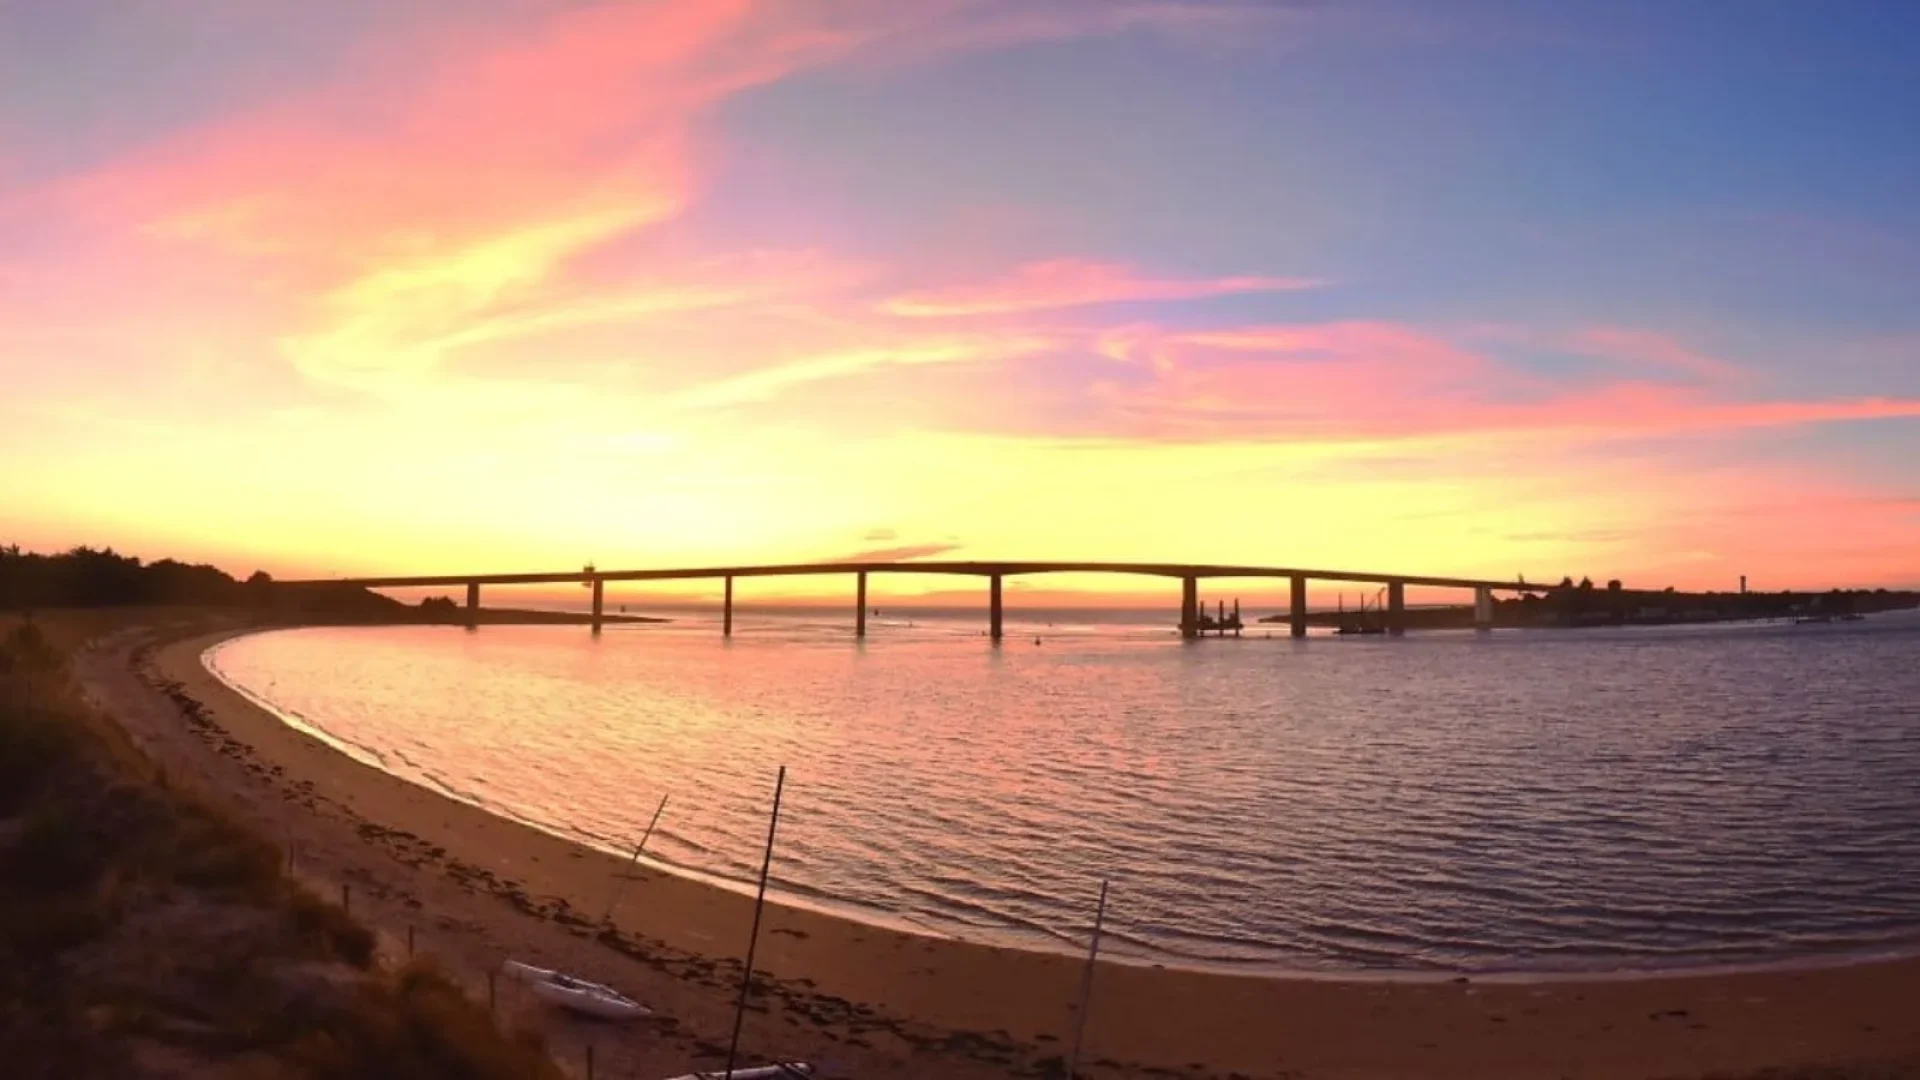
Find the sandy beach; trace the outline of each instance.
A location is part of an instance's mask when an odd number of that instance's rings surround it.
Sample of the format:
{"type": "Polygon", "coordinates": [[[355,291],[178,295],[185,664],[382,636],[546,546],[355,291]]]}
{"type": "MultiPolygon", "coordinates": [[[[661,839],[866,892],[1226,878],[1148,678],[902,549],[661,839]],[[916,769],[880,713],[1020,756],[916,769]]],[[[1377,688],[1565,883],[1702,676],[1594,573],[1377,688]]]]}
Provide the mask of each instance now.
{"type": "MultiPolygon", "coordinates": [[[[715,886],[642,868],[622,885],[612,930],[599,930],[601,913],[627,870],[625,860],[498,817],[371,768],[284,724],[220,682],[201,665],[202,652],[233,632],[183,625],[121,631],[95,642],[75,664],[86,691],[174,781],[206,791],[288,848],[297,873],[331,896],[345,885],[353,912],[381,928],[388,950],[404,955],[408,936],[484,997],[486,972],[508,957],[557,966],[615,985],[655,1007],[659,1017],[623,1028],[565,1019],[498,983],[499,1007],[546,1032],[561,1063],[581,1071],[591,1044],[598,1076],[663,1077],[720,1064],[731,1023],[752,899],[715,886]]],[[[1920,1076],[1920,958],[1749,972],[1533,981],[1289,979],[1102,963],[1096,975],[1081,1072],[1089,1076],[1583,1078],[1730,1077],[1825,1065],[1849,1071],[1808,1075],[1920,1076]]],[[[755,967],[762,975],[742,1036],[752,1061],[799,1058],[829,1064],[837,1076],[954,1078],[1061,1075],[1081,974],[1077,959],[898,932],[805,909],[769,905],[755,967]]]]}

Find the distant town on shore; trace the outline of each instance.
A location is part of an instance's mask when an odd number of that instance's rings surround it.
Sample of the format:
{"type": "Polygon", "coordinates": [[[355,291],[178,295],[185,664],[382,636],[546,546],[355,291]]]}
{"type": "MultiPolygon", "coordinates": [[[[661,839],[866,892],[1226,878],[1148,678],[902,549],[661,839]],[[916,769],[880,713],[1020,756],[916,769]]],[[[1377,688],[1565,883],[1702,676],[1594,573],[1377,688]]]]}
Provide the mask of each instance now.
{"type": "MultiPolygon", "coordinates": [[[[1493,604],[1493,626],[1509,628],[1556,628],[1703,623],[1792,619],[1821,622],[1851,619],[1878,612],[1920,607],[1920,591],[1879,588],[1868,590],[1683,592],[1670,587],[1659,590],[1630,589],[1617,579],[1598,587],[1589,579],[1563,578],[1559,584],[1512,599],[1496,599],[1493,604]]],[[[1407,629],[1471,628],[1474,624],[1474,608],[1469,604],[1407,608],[1402,619],[1407,629]]],[[[1359,627],[1378,623],[1380,612],[1357,604],[1345,610],[1311,612],[1306,621],[1320,626],[1359,627]]],[[[1262,623],[1285,623],[1285,613],[1261,618],[1262,623]]]]}

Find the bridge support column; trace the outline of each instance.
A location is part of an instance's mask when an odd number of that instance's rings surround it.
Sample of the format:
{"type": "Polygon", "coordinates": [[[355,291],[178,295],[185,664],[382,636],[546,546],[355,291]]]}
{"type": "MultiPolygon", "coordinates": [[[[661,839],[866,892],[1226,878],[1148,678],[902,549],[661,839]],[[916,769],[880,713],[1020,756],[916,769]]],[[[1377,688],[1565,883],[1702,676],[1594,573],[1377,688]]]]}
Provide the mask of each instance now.
{"type": "Polygon", "coordinates": [[[1197,577],[1189,575],[1182,578],[1182,605],[1180,631],[1183,639],[1192,639],[1198,637],[1200,632],[1200,618],[1197,577]]]}
{"type": "Polygon", "coordinates": [[[468,582],[466,589],[465,625],[469,629],[477,628],[480,591],[480,584],[476,582],[468,582]]]}
{"type": "Polygon", "coordinates": [[[1493,604],[1491,590],[1483,586],[1475,589],[1474,625],[1478,632],[1489,632],[1493,625],[1493,604]]]}
{"type": "Polygon", "coordinates": [[[733,617],[733,596],[734,580],[732,574],[724,577],[723,624],[723,636],[730,637],[732,629],[733,617]]]}
{"type": "Polygon", "coordinates": [[[1388,586],[1388,607],[1386,625],[1390,635],[1399,636],[1404,634],[1406,627],[1405,614],[1404,581],[1389,581],[1388,586]]]}
{"type": "Polygon", "coordinates": [[[1002,575],[994,574],[990,576],[990,639],[997,643],[1003,639],[1003,600],[1002,575]]]}
{"type": "Polygon", "coordinates": [[[1290,579],[1289,627],[1291,636],[1296,638],[1306,636],[1307,628],[1307,601],[1306,578],[1295,574],[1290,579]]]}
{"type": "Polygon", "coordinates": [[[591,581],[592,597],[591,632],[595,635],[600,634],[602,630],[604,599],[604,582],[596,577],[591,581]]]}
{"type": "Polygon", "coordinates": [[[857,638],[863,638],[866,634],[867,604],[867,574],[864,570],[856,573],[857,582],[856,591],[857,612],[855,633],[857,638]]]}

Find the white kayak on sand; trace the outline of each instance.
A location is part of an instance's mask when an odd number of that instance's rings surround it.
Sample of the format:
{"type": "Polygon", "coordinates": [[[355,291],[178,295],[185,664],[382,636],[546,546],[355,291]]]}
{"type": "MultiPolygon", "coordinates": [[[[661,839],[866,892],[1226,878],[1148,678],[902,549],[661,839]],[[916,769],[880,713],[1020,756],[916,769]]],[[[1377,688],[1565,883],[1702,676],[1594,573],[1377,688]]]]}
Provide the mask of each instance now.
{"type": "Polygon", "coordinates": [[[608,986],[575,978],[560,972],[509,960],[502,966],[505,973],[528,984],[534,995],[552,1004],[605,1019],[632,1019],[651,1015],[651,1010],[608,986]]]}
{"type": "Polygon", "coordinates": [[[687,1074],[669,1080],[746,1080],[787,1080],[814,1076],[814,1067],[808,1063],[795,1061],[762,1066],[710,1071],[687,1074]]]}

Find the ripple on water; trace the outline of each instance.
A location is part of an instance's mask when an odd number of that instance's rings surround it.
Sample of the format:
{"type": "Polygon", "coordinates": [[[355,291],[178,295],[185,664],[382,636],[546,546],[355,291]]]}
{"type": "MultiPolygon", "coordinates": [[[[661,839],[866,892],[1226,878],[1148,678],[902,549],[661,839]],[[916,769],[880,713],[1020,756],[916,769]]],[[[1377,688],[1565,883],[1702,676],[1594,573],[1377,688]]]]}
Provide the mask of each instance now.
{"type": "Polygon", "coordinates": [[[1116,881],[1109,922],[1117,952],[1163,960],[1305,968],[1566,970],[1774,960],[1816,952],[1913,945],[1920,933],[1920,619],[1894,616],[1841,627],[1416,636],[1397,642],[1251,640],[1178,648],[1160,629],[1049,627],[1047,650],[991,649],[971,630],[935,619],[873,624],[865,647],[849,647],[839,626],[766,622],[726,643],[702,627],[614,628],[597,641],[567,628],[332,628],[270,632],[223,644],[211,660],[223,678],[398,773],[495,809],[618,848],[637,839],[663,792],[673,797],[650,848],[671,864],[738,880],[754,874],[775,765],[791,768],[776,879],[789,892],[844,902],[965,936],[1043,943],[1081,941],[1099,877],[1116,881]]]}

